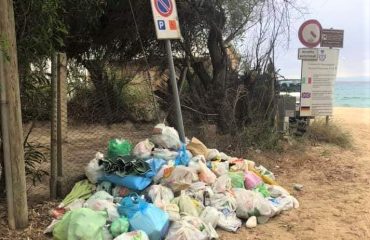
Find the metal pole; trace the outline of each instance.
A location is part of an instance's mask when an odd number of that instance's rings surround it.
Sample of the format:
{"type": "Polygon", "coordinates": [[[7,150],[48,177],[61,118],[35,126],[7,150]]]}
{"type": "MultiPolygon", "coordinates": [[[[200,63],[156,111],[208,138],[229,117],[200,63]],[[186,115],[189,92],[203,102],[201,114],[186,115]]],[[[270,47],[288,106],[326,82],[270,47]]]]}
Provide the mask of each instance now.
{"type": "Polygon", "coordinates": [[[326,116],[326,125],[329,125],[329,116],[326,116]]]}
{"type": "Polygon", "coordinates": [[[3,63],[4,59],[1,51],[0,52],[0,85],[1,107],[1,116],[2,138],[4,162],[4,169],[6,186],[7,204],[9,229],[15,229],[15,221],[13,209],[14,209],[13,204],[13,194],[12,181],[10,152],[9,145],[8,110],[8,103],[6,98],[5,83],[5,78],[4,74],[3,63]]]}
{"type": "Polygon", "coordinates": [[[175,103],[176,114],[177,124],[177,129],[179,133],[180,139],[184,144],[185,142],[185,134],[182,115],[180,102],[177,84],[173,59],[172,53],[171,44],[170,40],[165,40],[167,54],[170,74],[170,79],[172,87],[172,91],[175,103]]]}

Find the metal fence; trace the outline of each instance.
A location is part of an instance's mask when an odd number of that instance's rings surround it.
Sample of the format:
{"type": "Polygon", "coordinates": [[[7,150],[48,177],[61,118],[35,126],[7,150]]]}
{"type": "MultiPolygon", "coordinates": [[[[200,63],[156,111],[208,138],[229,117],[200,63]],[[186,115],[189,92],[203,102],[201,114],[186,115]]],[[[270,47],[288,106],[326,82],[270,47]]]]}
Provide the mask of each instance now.
{"type": "MultiPolygon", "coordinates": [[[[154,67],[148,71],[139,62],[119,65],[111,64],[102,72],[99,65],[88,70],[84,68],[75,66],[73,61],[67,61],[66,55],[58,53],[51,60],[51,64],[45,67],[43,74],[45,79],[34,84],[34,93],[30,93],[30,88],[21,90],[23,124],[24,128],[25,143],[29,146],[26,150],[26,162],[33,164],[32,154],[40,153],[41,158],[36,160],[35,166],[39,174],[48,172],[50,176],[41,178],[42,182],[39,186],[46,192],[50,190],[50,194],[52,198],[63,195],[70,189],[74,182],[84,174],[84,169],[87,164],[95,155],[96,151],[105,152],[109,138],[125,138],[135,143],[149,136],[152,126],[147,124],[134,124],[127,120],[133,118],[140,122],[152,122],[157,120],[158,108],[153,93],[153,86],[155,91],[166,91],[166,86],[162,84],[167,81],[166,74],[160,71],[154,67]],[[104,73],[101,77],[92,75],[104,73]],[[151,76],[148,83],[148,72],[151,76]]],[[[34,67],[32,71],[41,70],[34,67]]]]}

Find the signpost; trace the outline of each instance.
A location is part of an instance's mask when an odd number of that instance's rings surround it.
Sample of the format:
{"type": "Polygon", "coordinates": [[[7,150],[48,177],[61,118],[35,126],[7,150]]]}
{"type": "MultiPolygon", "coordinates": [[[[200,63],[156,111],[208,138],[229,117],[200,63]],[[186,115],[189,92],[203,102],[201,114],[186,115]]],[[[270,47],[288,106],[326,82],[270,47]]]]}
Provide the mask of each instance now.
{"type": "Polygon", "coordinates": [[[299,48],[298,51],[298,59],[303,60],[317,60],[318,58],[318,49],[316,48],[299,48]]]}
{"type": "Polygon", "coordinates": [[[334,83],[336,78],[339,53],[339,49],[319,48],[318,51],[318,60],[314,61],[310,60],[302,60],[302,69],[301,92],[301,97],[300,116],[332,116],[333,92],[334,83]]]}
{"type": "Polygon", "coordinates": [[[176,111],[177,124],[177,128],[181,141],[185,144],[185,135],[182,116],[179,96],[173,59],[170,39],[181,39],[181,34],[179,26],[176,4],[175,0],[151,0],[151,4],[157,37],[157,39],[161,40],[165,40],[166,49],[167,53],[169,66],[170,78],[175,105],[176,111]]]}
{"type": "Polygon", "coordinates": [[[176,5],[175,0],[151,0],[151,3],[154,20],[155,27],[156,31],[157,39],[161,40],[176,39],[180,39],[181,35],[178,18],[176,5]]]}
{"type": "Polygon", "coordinates": [[[343,48],[344,32],[344,30],[327,29],[323,29],[321,35],[321,41],[320,45],[321,47],[338,48],[343,48]]]}
{"type": "Polygon", "coordinates": [[[299,29],[298,37],[302,44],[309,48],[300,48],[298,51],[298,59],[302,60],[301,79],[300,112],[300,116],[305,117],[326,116],[326,122],[332,114],[333,104],[333,88],[336,77],[339,53],[339,49],[331,49],[334,48],[343,48],[343,30],[326,29],[322,29],[321,24],[316,20],[312,19],[303,23],[299,29]],[[321,48],[314,48],[320,44],[321,44],[321,48]]]}

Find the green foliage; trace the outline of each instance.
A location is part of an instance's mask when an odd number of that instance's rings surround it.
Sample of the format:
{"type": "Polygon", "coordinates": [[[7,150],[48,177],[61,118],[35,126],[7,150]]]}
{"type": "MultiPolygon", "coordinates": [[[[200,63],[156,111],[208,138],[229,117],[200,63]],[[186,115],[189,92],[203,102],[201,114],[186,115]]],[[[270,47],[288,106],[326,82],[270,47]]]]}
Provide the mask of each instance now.
{"type": "Polygon", "coordinates": [[[31,176],[30,177],[34,186],[37,182],[41,182],[43,176],[48,175],[49,175],[48,172],[42,169],[42,163],[47,162],[46,155],[45,157],[45,152],[49,150],[46,147],[42,145],[37,143],[33,143],[29,141],[29,137],[34,127],[34,122],[33,122],[27,134],[23,143],[24,149],[25,171],[27,176],[31,176]]]}
{"type": "Polygon", "coordinates": [[[40,168],[42,163],[46,162],[47,160],[43,151],[47,150],[47,148],[46,148],[40,144],[31,143],[29,142],[25,142],[24,147],[24,151],[25,167],[26,175],[30,176],[34,186],[37,182],[41,182],[43,176],[48,175],[49,175],[48,172],[40,168]]]}
{"type": "Polygon", "coordinates": [[[21,66],[25,66],[36,61],[50,57],[52,53],[64,46],[64,42],[63,40],[67,33],[67,29],[64,23],[63,14],[64,11],[63,6],[64,0],[34,0],[32,1],[18,0],[13,1],[15,14],[17,44],[18,54],[18,60],[21,66]]]}
{"type": "Polygon", "coordinates": [[[342,129],[341,127],[332,122],[328,124],[326,124],[326,122],[322,120],[316,120],[307,128],[307,133],[306,131],[305,135],[308,139],[314,142],[321,142],[333,144],[343,148],[350,148],[352,145],[352,138],[350,134],[342,129]]]}
{"type": "Polygon", "coordinates": [[[35,63],[32,68],[24,75],[23,83],[21,86],[21,94],[22,116],[24,122],[35,120],[46,120],[50,119],[51,107],[51,88],[50,77],[47,72],[47,63],[44,61],[40,61],[42,62],[35,63]]]}
{"type": "Polygon", "coordinates": [[[81,81],[69,82],[71,99],[68,103],[68,113],[70,118],[78,122],[91,123],[103,122],[108,120],[110,123],[123,121],[125,118],[125,109],[123,97],[123,88],[128,83],[128,79],[118,79],[112,74],[108,75],[104,87],[104,91],[110,94],[104,99],[100,98],[98,91],[103,89],[97,89],[91,82],[81,81]],[[104,103],[108,103],[111,112],[108,112],[104,103]]]}
{"type": "Polygon", "coordinates": [[[276,150],[278,150],[279,151],[283,149],[280,143],[281,135],[274,131],[268,122],[254,122],[244,127],[243,132],[244,138],[241,139],[246,142],[243,143],[248,147],[251,146],[261,149],[276,150]]]}

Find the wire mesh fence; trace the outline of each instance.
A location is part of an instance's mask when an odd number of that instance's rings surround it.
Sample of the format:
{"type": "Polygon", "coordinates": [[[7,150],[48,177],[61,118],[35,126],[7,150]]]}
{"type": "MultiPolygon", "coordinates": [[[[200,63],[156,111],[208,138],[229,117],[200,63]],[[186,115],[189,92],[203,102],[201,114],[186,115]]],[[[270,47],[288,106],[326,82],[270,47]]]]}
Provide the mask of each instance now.
{"type": "MultiPolygon", "coordinates": [[[[65,54],[58,54],[53,69],[53,61],[43,65],[42,69],[38,66],[34,66],[29,74],[38,75],[31,78],[34,92],[30,92],[30,88],[25,87],[21,93],[22,97],[22,112],[25,141],[26,161],[29,168],[29,175],[34,181],[42,180],[42,187],[46,190],[51,189],[51,196],[57,185],[59,195],[66,192],[76,180],[84,174],[84,168],[97,152],[105,152],[109,138],[125,138],[135,143],[150,135],[152,126],[145,124],[134,124],[130,122],[144,123],[157,121],[159,110],[152,90],[157,91],[166,91],[166,73],[154,67],[148,71],[140,61],[121,64],[115,63],[97,63],[93,65],[87,65],[88,69],[71,60],[67,62],[65,54]],[[50,176],[41,178],[45,174],[50,176]]],[[[30,81],[28,78],[23,81],[30,81]]]]}

